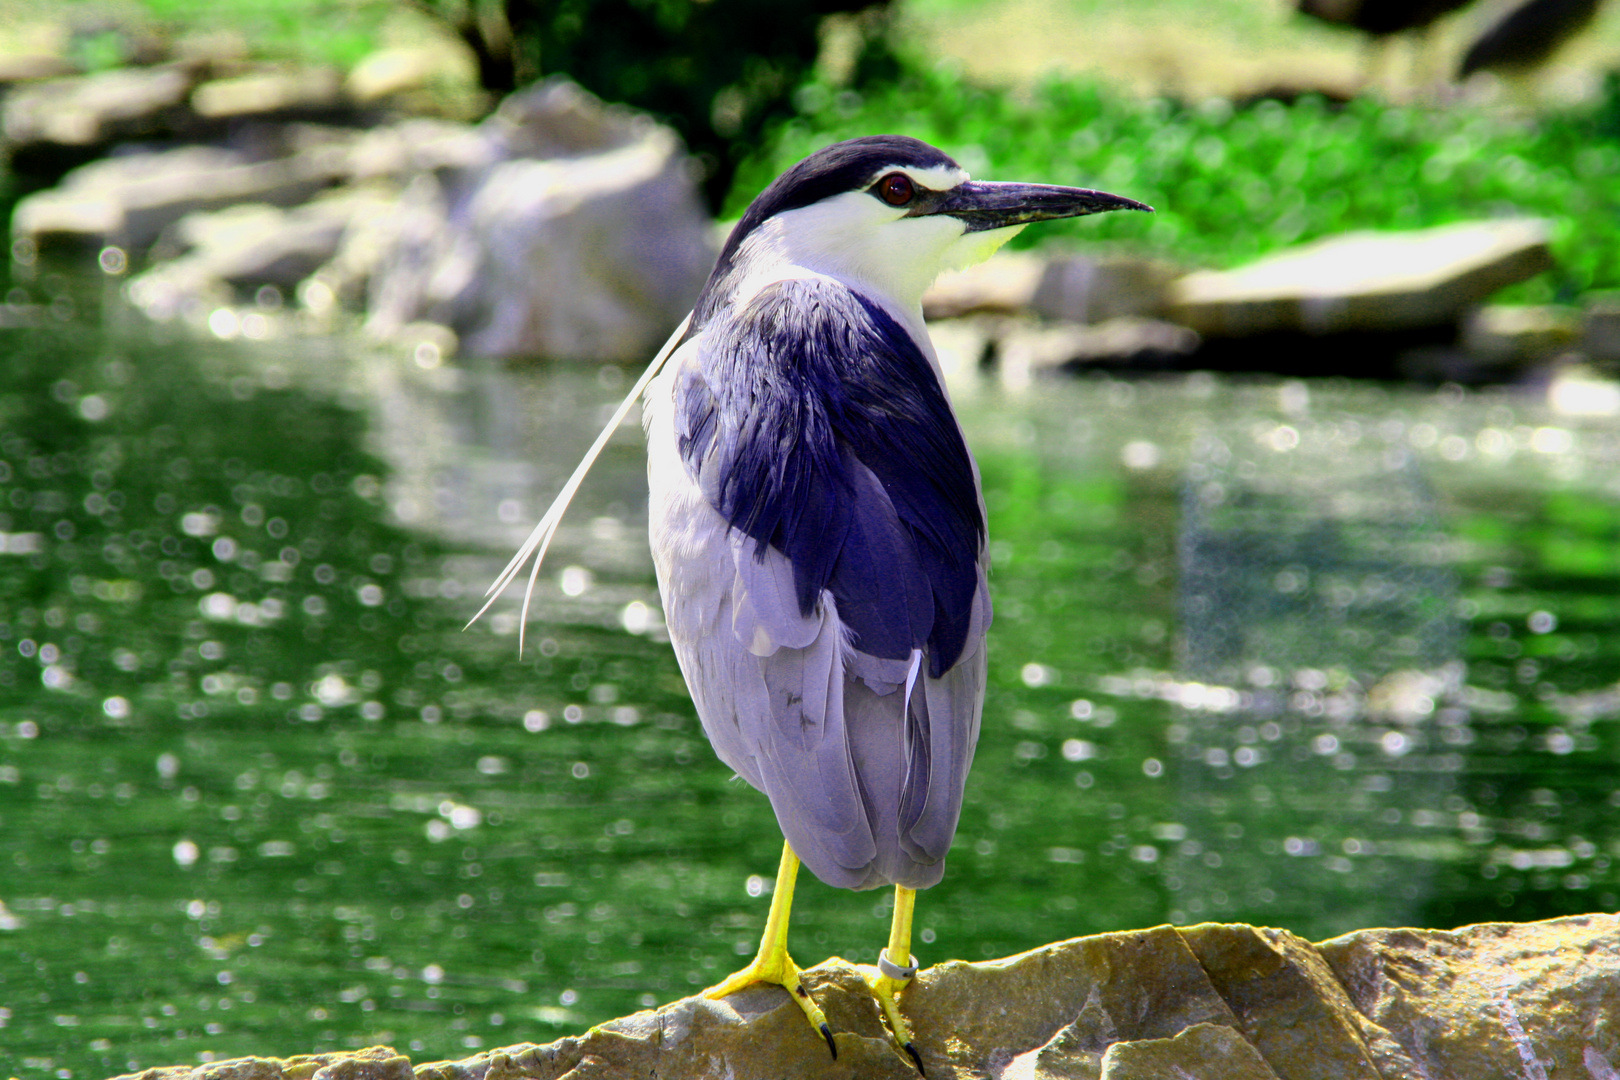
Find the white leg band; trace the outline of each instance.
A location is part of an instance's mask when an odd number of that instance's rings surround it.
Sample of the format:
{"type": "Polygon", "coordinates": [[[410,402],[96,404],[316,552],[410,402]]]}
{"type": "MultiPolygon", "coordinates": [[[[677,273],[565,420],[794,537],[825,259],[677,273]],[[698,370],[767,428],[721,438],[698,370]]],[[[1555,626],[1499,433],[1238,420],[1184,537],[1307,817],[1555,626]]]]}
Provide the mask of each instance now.
{"type": "Polygon", "coordinates": [[[906,982],[914,978],[918,970],[918,962],[914,955],[910,957],[910,966],[903,968],[892,963],[888,957],[886,949],[881,949],[879,955],[877,965],[882,974],[897,981],[906,982]]]}

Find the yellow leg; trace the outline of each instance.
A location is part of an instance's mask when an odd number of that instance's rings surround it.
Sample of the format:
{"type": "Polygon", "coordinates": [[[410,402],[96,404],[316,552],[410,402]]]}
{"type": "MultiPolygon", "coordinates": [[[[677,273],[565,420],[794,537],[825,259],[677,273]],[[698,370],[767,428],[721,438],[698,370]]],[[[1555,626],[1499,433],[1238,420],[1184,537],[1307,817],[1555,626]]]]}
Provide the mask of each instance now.
{"type": "Polygon", "coordinates": [[[874,968],[863,968],[863,975],[882,1007],[894,1037],[914,1062],[920,1074],[924,1073],[920,1056],[914,1045],[909,1025],[899,1010],[896,995],[908,985],[915,970],[909,948],[916,891],[897,885],[889,941],[882,958],[885,962],[874,968]]]}
{"type": "MultiPolygon", "coordinates": [[[[786,943],[789,916],[796,877],[800,862],[790,846],[785,841],[766,925],[756,957],[747,967],[701,993],[704,998],[717,1000],[754,983],[770,983],[783,986],[827,1042],[833,1058],[837,1059],[837,1048],[825,1016],[801,983],[797,966],[788,955],[786,943]]],[[[909,940],[909,915],[907,932],[909,940]]]]}

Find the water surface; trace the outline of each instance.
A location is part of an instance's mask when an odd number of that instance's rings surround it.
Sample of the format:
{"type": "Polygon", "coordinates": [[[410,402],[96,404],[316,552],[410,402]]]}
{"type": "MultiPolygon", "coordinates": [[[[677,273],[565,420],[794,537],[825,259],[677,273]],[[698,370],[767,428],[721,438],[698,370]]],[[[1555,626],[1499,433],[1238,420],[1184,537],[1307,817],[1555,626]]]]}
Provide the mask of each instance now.
{"type": "MultiPolygon", "coordinates": [[[[464,633],[479,594],[558,486],[634,373],[571,367],[432,366],[358,341],[281,337],[277,319],[217,324],[232,340],[138,323],[95,283],[43,277],[12,291],[0,352],[0,1070],[19,1077],[95,1077],[156,1065],[391,1043],[420,1061],[561,1034],[707,986],[742,963],[758,941],[781,840],[767,805],[709,753],[661,628],[647,551],[642,444],[633,424],[618,434],[578,501],[541,578],[521,658],[515,600],[464,633]]],[[[1101,379],[1010,388],[965,370],[954,388],[990,506],[996,612],[983,734],[946,880],[920,897],[915,951],[924,962],[1002,956],[1070,935],[1208,919],[1256,921],[1320,938],[1368,925],[1522,919],[1620,907],[1615,770],[1620,702],[1620,441],[1611,418],[1555,415],[1537,393],[1186,377],[1138,383],[1101,379]]],[[[870,962],[886,931],[888,894],[833,891],[807,880],[797,894],[791,943],[802,964],[833,954],[870,962]]]]}

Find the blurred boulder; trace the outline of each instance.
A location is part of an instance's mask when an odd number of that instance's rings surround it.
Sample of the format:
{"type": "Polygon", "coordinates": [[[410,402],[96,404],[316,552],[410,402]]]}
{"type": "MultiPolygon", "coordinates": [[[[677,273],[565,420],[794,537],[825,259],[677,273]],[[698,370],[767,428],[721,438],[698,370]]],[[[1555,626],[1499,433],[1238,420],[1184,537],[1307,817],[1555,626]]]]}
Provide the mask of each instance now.
{"type": "Polygon", "coordinates": [[[213,120],[236,120],[248,118],[280,118],[331,114],[347,104],[341,75],[333,69],[318,67],[259,72],[205,82],[197,86],[191,96],[191,106],[199,116],[213,120]]]}
{"type": "Polygon", "coordinates": [[[6,97],[0,119],[13,168],[25,171],[49,171],[52,161],[79,162],[115,141],[169,134],[186,123],[187,99],[197,78],[195,69],[186,65],[167,65],[158,67],[117,69],[83,76],[56,79],[19,86],[6,97]]]}
{"type": "Polygon", "coordinates": [[[161,321],[196,313],[200,302],[234,299],[238,293],[267,285],[288,293],[334,256],[345,234],[363,219],[380,216],[392,206],[396,192],[385,186],[343,189],[289,210],[262,203],[243,204],[213,213],[187,215],[167,233],[163,245],[183,253],[130,280],[129,298],[150,316],[161,321]]]}
{"type": "Polygon", "coordinates": [[[348,98],[362,106],[386,105],[403,108],[413,113],[465,117],[481,114],[488,100],[479,85],[477,60],[467,48],[441,43],[427,46],[384,48],[368,54],[355,64],[346,77],[344,88],[348,98]]]}
{"type": "Polygon", "coordinates": [[[1017,386],[1044,375],[1078,372],[1092,367],[1155,369],[1184,367],[1200,345],[1199,334],[1185,327],[1163,321],[1121,316],[1092,326],[1068,323],[1047,325],[1015,324],[1006,328],[995,340],[995,355],[1003,381],[1017,386]]]}
{"type": "Polygon", "coordinates": [[[1238,337],[1280,331],[1326,334],[1353,331],[1389,331],[1458,323],[1471,308],[1499,289],[1527,279],[1554,265],[1548,244],[1550,224],[1542,219],[1508,219],[1457,224],[1404,232],[1354,232],[1328,238],[1267,257],[1228,272],[1204,271],[1187,275],[1169,286],[1168,316],[1208,337],[1238,337]]]}
{"type": "Polygon", "coordinates": [[[451,326],[468,351],[493,356],[539,355],[568,359],[633,360],[648,357],[690,307],[714,262],[712,238],[698,195],[694,169],[674,133],[642,115],[604,104],[567,80],[550,80],[509,98],[480,129],[494,159],[489,165],[436,177],[424,175],[412,183],[389,225],[371,234],[383,240],[370,276],[368,329],[386,335],[394,327],[424,320],[451,326]]]}
{"type": "Polygon", "coordinates": [[[312,153],[258,162],[240,151],[204,146],[193,146],[165,151],[130,154],[92,162],[68,173],[58,187],[29,195],[18,201],[12,219],[12,236],[42,246],[57,242],[108,243],[144,250],[166,228],[188,214],[251,201],[283,206],[298,204],[342,177],[342,158],[329,153],[312,153]]]}
{"type": "Polygon", "coordinates": [[[1167,286],[1179,275],[1176,267],[1162,261],[1119,256],[1092,257],[1075,256],[1047,261],[1031,302],[1032,310],[1046,318],[1081,323],[1099,323],[1122,318],[1156,318],[1164,312],[1167,286]]]}
{"type": "Polygon", "coordinates": [[[1130,257],[1077,255],[1048,258],[1026,252],[1001,253],[986,262],[942,275],[922,298],[927,318],[948,318],[974,314],[1017,314],[1032,312],[1046,319],[1078,323],[1099,323],[1121,318],[1158,316],[1164,309],[1166,289],[1179,273],[1167,262],[1130,257]]]}
{"type": "Polygon", "coordinates": [[[1588,296],[1583,316],[1582,348],[1594,360],[1609,363],[1620,362],[1620,292],[1601,292],[1588,296]]]}
{"type": "Polygon", "coordinates": [[[501,159],[504,154],[476,127],[446,120],[417,117],[370,129],[359,136],[347,153],[349,177],[355,181],[386,177],[405,179],[417,174],[477,169],[501,159]]]}
{"type": "Polygon", "coordinates": [[[1554,305],[1487,305],[1471,313],[1463,324],[1462,343],[1468,351],[1489,362],[1502,363],[1527,363],[1548,358],[1573,347],[1581,337],[1581,316],[1577,309],[1554,305]]]}
{"type": "Polygon", "coordinates": [[[78,73],[78,69],[74,63],[62,56],[45,53],[0,56],[0,84],[8,85],[15,83],[64,78],[78,73]]]}

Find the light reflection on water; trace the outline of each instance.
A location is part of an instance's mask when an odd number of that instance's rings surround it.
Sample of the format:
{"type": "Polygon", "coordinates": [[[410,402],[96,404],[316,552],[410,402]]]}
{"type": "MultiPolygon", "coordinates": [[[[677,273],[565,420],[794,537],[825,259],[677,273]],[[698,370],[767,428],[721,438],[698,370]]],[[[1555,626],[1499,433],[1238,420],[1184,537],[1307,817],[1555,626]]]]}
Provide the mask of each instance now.
{"type": "MultiPolygon", "coordinates": [[[[633,424],[615,439],[568,520],[539,583],[527,654],[517,657],[515,601],[466,634],[459,627],[626,384],[617,370],[421,366],[344,342],[190,343],[111,320],[0,335],[0,534],[0,1065],[16,1076],[88,1076],[205,1058],[392,1043],[421,1060],[558,1034],[716,982],[758,939],[780,837],[763,799],[732,781],[703,743],[661,629],[644,540],[643,452],[633,424]]],[[[984,732],[949,873],[918,907],[922,959],[999,956],[1065,936],[1176,921],[1243,918],[1321,937],[1363,925],[1527,918],[1617,906],[1614,735],[1620,700],[1615,584],[1620,558],[1620,444],[1606,419],[1557,418],[1515,394],[1221,381],[1198,376],[1156,382],[1086,381],[1011,392],[965,378],[956,391],[991,509],[997,615],[984,732]]],[[[804,887],[792,939],[799,959],[870,958],[885,928],[887,897],[804,887]]]]}

